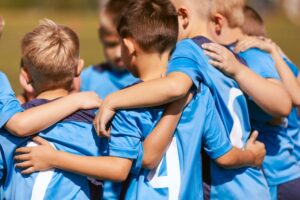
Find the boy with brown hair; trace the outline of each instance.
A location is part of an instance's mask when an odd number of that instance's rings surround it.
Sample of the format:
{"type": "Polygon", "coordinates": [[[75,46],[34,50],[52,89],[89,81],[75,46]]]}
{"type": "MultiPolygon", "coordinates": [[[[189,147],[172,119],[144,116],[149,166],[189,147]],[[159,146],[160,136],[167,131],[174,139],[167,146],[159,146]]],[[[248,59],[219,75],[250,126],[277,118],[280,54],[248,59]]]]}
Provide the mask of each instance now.
{"type": "MultiPolygon", "coordinates": [[[[273,199],[281,198],[286,199],[300,198],[298,187],[289,187],[289,185],[299,185],[300,175],[300,166],[294,153],[293,135],[290,134],[287,119],[285,115],[278,115],[278,113],[271,112],[270,108],[276,104],[279,108],[288,97],[282,96],[278,96],[276,100],[267,93],[278,95],[278,89],[275,90],[275,85],[283,87],[291,98],[293,105],[299,105],[299,95],[297,93],[299,86],[291,71],[284,70],[277,59],[276,63],[269,54],[256,48],[246,49],[242,46],[249,44],[252,45],[252,40],[245,42],[242,28],[243,24],[233,27],[229,25],[232,18],[227,17],[226,13],[223,8],[225,4],[233,6],[237,3],[233,0],[222,2],[213,0],[210,27],[215,40],[223,45],[227,45],[234,50],[247,62],[249,68],[237,62],[232,53],[223,46],[215,44],[207,44],[203,46],[206,50],[206,54],[212,58],[210,62],[225,73],[232,77],[238,82],[240,86],[249,96],[248,101],[252,129],[256,129],[261,133],[258,139],[266,144],[267,154],[266,158],[263,164],[263,168],[269,187],[273,199]],[[288,72],[292,79],[285,78],[288,72]],[[248,72],[252,69],[256,74],[248,72]],[[287,83],[290,87],[286,87],[287,83]],[[241,52],[241,49],[246,50],[241,52]],[[278,70],[280,77],[276,70],[278,70]]],[[[241,13],[244,7],[240,7],[241,13]]]]}
{"type": "MultiPolygon", "coordinates": [[[[118,111],[112,122],[111,136],[109,140],[109,157],[83,158],[52,150],[52,155],[46,159],[42,156],[42,151],[49,150],[49,144],[42,147],[19,149],[18,152],[24,152],[26,156],[30,155],[31,159],[26,159],[29,163],[26,167],[37,169],[48,169],[38,166],[42,163],[49,167],[53,166],[59,168],[96,176],[100,178],[112,178],[111,173],[116,177],[121,175],[124,180],[131,168],[131,174],[126,199],[203,199],[201,172],[201,160],[200,155],[202,142],[207,153],[220,165],[224,167],[238,167],[250,165],[257,166],[263,160],[264,148],[261,143],[255,142],[256,132],[250,138],[244,151],[232,147],[217,112],[209,89],[203,84],[197,83],[198,89],[193,87],[194,97],[185,109],[174,135],[165,131],[158,133],[156,142],[153,142],[151,146],[147,145],[149,137],[154,137],[153,133],[149,134],[162,115],[162,106],[118,111]],[[149,149],[151,149],[162,158],[157,168],[140,170],[142,159],[148,156],[149,149]],[[163,145],[163,150],[158,153],[156,149],[161,149],[163,145]],[[169,149],[164,149],[170,141],[169,149]],[[28,149],[32,152],[27,154],[28,149]],[[113,158],[116,163],[112,164],[113,158]],[[123,170],[119,169],[123,165],[123,170]]],[[[146,82],[152,82],[162,76],[166,71],[170,53],[178,38],[178,20],[176,10],[168,0],[141,0],[132,2],[124,13],[118,29],[122,39],[122,55],[126,64],[131,72],[146,82]]],[[[184,99],[168,106],[175,106],[174,110],[167,108],[167,112],[176,112],[184,106],[184,99]]],[[[160,122],[156,128],[162,124],[160,122]]]]}
{"type": "MultiPolygon", "coordinates": [[[[97,121],[100,123],[95,128],[105,136],[107,133],[106,127],[116,110],[125,108],[154,106],[173,101],[181,97],[192,88],[199,89],[200,81],[210,87],[220,116],[233,145],[242,149],[250,135],[250,125],[247,105],[245,97],[234,80],[229,78],[217,70],[208,63],[208,58],[200,46],[204,43],[210,42],[209,38],[211,37],[207,25],[210,19],[210,1],[202,1],[201,4],[195,0],[174,0],[173,2],[176,7],[180,24],[179,29],[179,38],[183,40],[178,43],[171,58],[167,77],[139,84],[133,87],[112,94],[107,97],[100,108],[97,121]]],[[[208,195],[215,199],[219,199],[225,196],[234,199],[241,199],[245,196],[255,199],[270,199],[266,182],[261,170],[253,168],[245,168],[237,170],[223,170],[212,163],[212,183],[217,187],[212,187],[208,195]],[[249,188],[249,184],[255,186],[256,190],[249,188]]],[[[278,92],[270,95],[275,98],[287,96],[279,107],[269,108],[272,112],[285,115],[290,111],[291,101],[286,91],[280,86],[269,84],[272,89],[278,92]]],[[[242,11],[239,15],[243,16],[242,11]]],[[[239,21],[235,23],[243,23],[239,21]]]]}
{"type": "Polygon", "coordinates": [[[106,61],[103,63],[91,66],[84,70],[81,75],[81,91],[93,91],[97,93],[101,98],[104,98],[111,93],[122,89],[135,82],[136,80],[127,70],[121,58],[121,44],[119,36],[117,32],[117,27],[122,11],[126,6],[130,0],[109,0],[101,5],[99,17],[100,18],[100,22],[98,30],[98,36],[103,48],[104,54],[106,61]]]}
{"type": "MultiPolygon", "coordinates": [[[[24,109],[28,109],[51,102],[60,101],[59,98],[67,96],[71,88],[74,76],[78,76],[83,66],[83,62],[79,57],[79,41],[77,36],[70,28],[56,24],[49,20],[44,20],[41,25],[25,35],[22,41],[22,56],[27,82],[31,83],[36,93],[37,98],[22,105],[24,109]]],[[[62,171],[50,171],[43,173],[38,173],[25,177],[19,171],[14,169],[15,164],[13,160],[14,152],[16,148],[24,146],[34,146],[37,144],[31,141],[31,137],[21,138],[17,138],[2,130],[0,136],[1,144],[0,148],[1,154],[1,185],[3,185],[4,199],[33,199],[37,198],[41,199],[90,199],[90,192],[89,183],[86,177],[62,171]]],[[[80,155],[85,155],[96,156],[100,154],[100,142],[93,130],[92,121],[95,114],[92,110],[84,110],[73,113],[55,125],[38,134],[47,139],[55,148],[80,155]]],[[[70,105],[65,105],[66,109],[70,105]]]]}

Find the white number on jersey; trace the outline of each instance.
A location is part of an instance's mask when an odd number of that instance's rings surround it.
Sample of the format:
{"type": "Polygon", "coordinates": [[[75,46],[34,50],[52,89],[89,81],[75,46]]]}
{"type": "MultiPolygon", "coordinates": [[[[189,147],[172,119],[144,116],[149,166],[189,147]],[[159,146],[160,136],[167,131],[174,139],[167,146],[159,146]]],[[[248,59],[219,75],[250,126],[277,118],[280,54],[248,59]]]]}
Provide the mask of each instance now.
{"type": "Polygon", "coordinates": [[[162,160],[157,168],[151,171],[147,177],[149,182],[153,188],[168,188],[169,194],[169,200],[178,200],[180,189],[181,180],[180,171],[180,165],[178,152],[177,143],[176,137],[174,137],[165,155],[167,168],[167,175],[165,176],[158,176],[163,162],[163,158],[162,160]]]}

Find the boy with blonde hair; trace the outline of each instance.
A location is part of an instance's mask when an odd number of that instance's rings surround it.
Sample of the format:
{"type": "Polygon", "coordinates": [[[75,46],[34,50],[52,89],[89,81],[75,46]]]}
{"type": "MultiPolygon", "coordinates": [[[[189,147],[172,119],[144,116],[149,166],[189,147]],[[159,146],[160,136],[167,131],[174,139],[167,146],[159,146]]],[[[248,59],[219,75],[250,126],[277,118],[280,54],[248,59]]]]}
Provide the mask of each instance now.
{"type": "MultiPolygon", "coordinates": [[[[83,66],[83,62],[79,57],[79,41],[77,36],[70,28],[56,24],[49,20],[44,20],[41,25],[25,35],[22,41],[22,58],[24,62],[24,68],[26,72],[26,80],[31,83],[36,93],[37,98],[23,105],[24,110],[51,102],[62,101],[57,99],[68,95],[72,85],[73,77],[78,76],[83,66]]],[[[89,183],[86,177],[62,171],[50,171],[43,173],[37,173],[30,176],[23,176],[19,171],[14,169],[15,165],[13,158],[15,149],[24,146],[34,146],[37,144],[31,141],[31,137],[19,138],[13,136],[1,129],[0,139],[1,143],[0,149],[1,153],[0,177],[5,199],[90,199],[90,193],[89,183]]],[[[99,155],[100,142],[93,130],[92,122],[94,115],[92,110],[74,112],[55,125],[40,133],[39,135],[47,139],[55,148],[81,155],[99,155]]],[[[69,105],[64,105],[68,110],[69,105]]]]}
{"type": "MultiPolygon", "coordinates": [[[[300,166],[294,153],[293,135],[290,134],[287,118],[290,112],[283,115],[279,113],[273,112],[271,108],[275,106],[280,107],[289,98],[285,96],[278,96],[279,100],[272,97],[267,93],[272,93],[272,95],[279,95],[278,90],[275,86],[284,88],[290,97],[293,105],[299,105],[298,84],[291,72],[282,69],[278,61],[275,62],[269,54],[256,48],[246,49],[242,47],[249,42],[243,41],[244,35],[242,28],[242,24],[231,28],[230,23],[231,17],[229,19],[223,9],[225,3],[233,7],[236,5],[236,1],[227,0],[220,4],[220,1],[214,0],[212,6],[211,20],[209,24],[210,28],[215,40],[223,45],[227,45],[234,50],[247,62],[249,68],[238,63],[230,51],[221,45],[213,44],[208,44],[203,46],[206,50],[206,54],[212,58],[210,62],[225,73],[234,78],[243,90],[249,95],[248,102],[252,128],[257,130],[261,133],[258,139],[266,144],[267,154],[266,158],[263,164],[263,168],[269,187],[271,193],[272,199],[296,199],[300,197],[298,187],[290,187],[287,185],[299,185],[300,175],[300,166]],[[293,78],[286,79],[287,71],[293,78]],[[248,72],[252,69],[256,74],[248,72]],[[288,83],[289,87],[285,87],[288,83]],[[257,99],[253,95],[258,97],[257,99]]],[[[240,12],[242,12],[244,7],[240,7],[240,12]]]]}

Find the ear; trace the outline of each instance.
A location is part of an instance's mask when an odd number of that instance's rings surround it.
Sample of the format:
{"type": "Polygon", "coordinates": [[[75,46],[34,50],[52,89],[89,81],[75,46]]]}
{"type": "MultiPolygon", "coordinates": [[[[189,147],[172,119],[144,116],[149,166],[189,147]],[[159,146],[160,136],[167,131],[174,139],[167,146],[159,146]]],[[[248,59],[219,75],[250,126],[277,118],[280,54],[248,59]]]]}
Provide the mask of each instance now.
{"type": "Polygon", "coordinates": [[[184,28],[182,29],[186,29],[188,27],[190,20],[190,18],[189,14],[188,9],[184,7],[180,7],[178,10],[178,14],[177,12],[179,19],[179,24],[184,28]]]}
{"type": "Polygon", "coordinates": [[[21,70],[20,74],[21,72],[21,74],[24,78],[27,84],[31,84],[32,82],[32,78],[29,72],[28,73],[28,69],[26,67],[22,67],[21,70]]]}
{"type": "Polygon", "coordinates": [[[213,18],[212,18],[215,25],[215,30],[218,35],[220,35],[221,34],[223,29],[226,22],[226,20],[224,16],[220,14],[218,14],[218,13],[214,15],[213,18]]]}
{"type": "Polygon", "coordinates": [[[79,77],[81,73],[82,69],[83,71],[84,65],[84,60],[83,59],[79,59],[78,64],[76,71],[75,77],[79,77]]]}
{"type": "Polygon", "coordinates": [[[131,55],[135,54],[136,50],[136,47],[133,41],[134,40],[132,40],[129,38],[124,38],[123,41],[124,45],[128,50],[129,55],[131,55]]]}

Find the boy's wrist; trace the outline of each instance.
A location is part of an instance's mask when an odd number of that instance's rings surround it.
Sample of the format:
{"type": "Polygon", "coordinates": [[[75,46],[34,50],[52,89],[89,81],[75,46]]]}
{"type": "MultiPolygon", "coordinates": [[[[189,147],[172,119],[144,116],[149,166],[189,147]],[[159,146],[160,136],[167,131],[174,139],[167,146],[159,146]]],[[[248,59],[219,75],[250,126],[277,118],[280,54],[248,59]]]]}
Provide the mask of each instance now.
{"type": "Polygon", "coordinates": [[[242,80],[243,80],[243,78],[245,75],[247,67],[240,63],[236,64],[239,66],[237,68],[232,75],[233,79],[237,80],[235,81],[242,80]]]}
{"type": "Polygon", "coordinates": [[[256,163],[255,165],[255,157],[254,153],[250,150],[248,149],[244,149],[244,154],[247,158],[247,160],[245,164],[248,166],[255,167],[256,163]]]}

